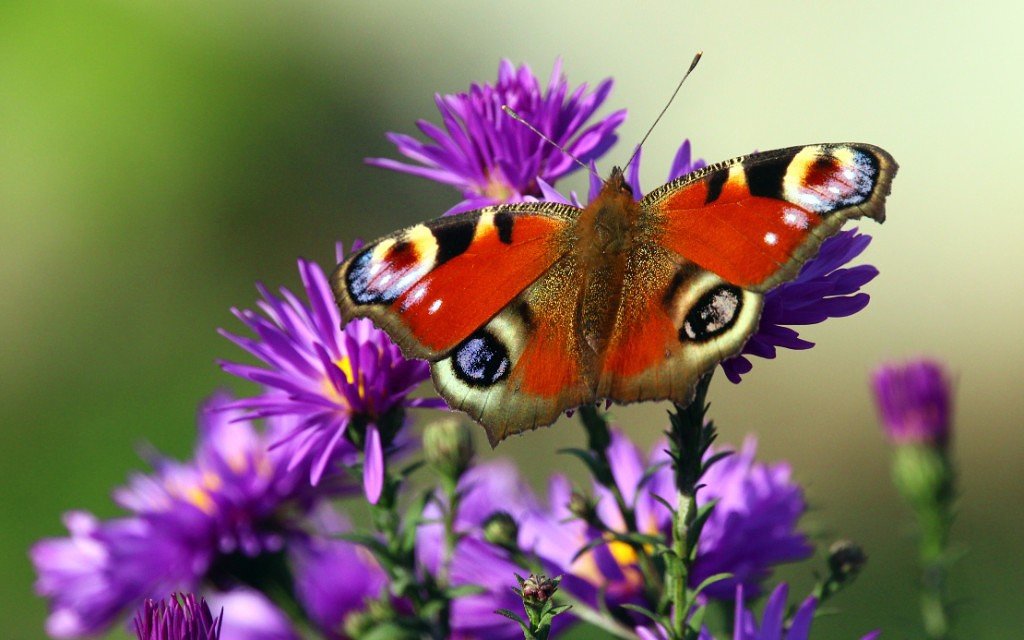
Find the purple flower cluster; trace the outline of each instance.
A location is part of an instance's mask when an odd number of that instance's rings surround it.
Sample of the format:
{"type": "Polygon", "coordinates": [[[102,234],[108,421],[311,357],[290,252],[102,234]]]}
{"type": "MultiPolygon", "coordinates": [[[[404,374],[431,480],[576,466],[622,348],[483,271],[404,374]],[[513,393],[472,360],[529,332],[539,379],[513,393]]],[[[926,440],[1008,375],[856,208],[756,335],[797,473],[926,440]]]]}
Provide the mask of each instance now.
{"type": "MultiPolygon", "coordinates": [[[[79,637],[99,632],[147,598],[161,599],[178,588],[192,591],[237,586],[237,578],[223,569],[226,559],[254,560],[263,555],[289,551],[299,558],[317,543],[303,527],[308,515],[325,496],[352,491],[334,477],[314,490],[305,477],[288,468],[288,448],[270,449],[268,436],[227,406],[233,405],[232,397],[218,393],[199,413],[199,442],[194,458],[186,463],[157,457],[153,474],[134,474],[127,486],[115,491],[115,500],[132,515],[104,522],[86,513],[72,512],[64,517],[71,537],[42,540],[30,552],[38,573],[37,591],[52,600],[47,632],[54,637],[79,637]]],[[[254,592],[240,606],[226,607],[222,639],[242,638],[232,630],[247,627],[246,617],[274,618],[271,604],[254,592]]],[[[367,577],[380,574],[373,562],[354,563],[350,558],[340,565],[362,576],[358,581],[345,580],[341,586],[350,591],[329,597],[357,600],[374,595],[380,587],[367,577]]],[[[318,602],[311,592],[305,606],[315,610],[318,602]]],[[[348,543],[336,542],[351,554],[356,552],[348,543]]],[[[278,633],[264,638],[286,637],[278,633]]]]}
{"type": "MultiPolygon", "coordinates": [[[[546,506],[536,498],[509,462],[495,461],[471,469],[459,483],[463,498],[454,522],[461,537],[451,562],[451,575],[456,584],[473,584],[485,587],[485,592],[457,600],[453,612],[453,626],[467,638],[515,638],[519,629],[491,613],[498,608],[515,609],[516,597],[509,591],[509,575],[530,573],[503,549],[484,541],[484,524],[497,509],[506,512],[518,525],[517,546],[538,558],[548,573],[564,576],[560,590],[594,606],[601,596],[610,604],[640,604],[644,586],[635,551],[624,542],[605,543],[576,558],[578,552],[603,534],[572,515],[569,508],[572,490],[567,478],[557,475],[551,478],[546,506]]],[[[767,465],[754,461],[755,443],[749,438],[740,451],[710,467],[698,503],[718,502],[702,534],[697,564],[691,577],[693,587],[715,573],[732,572],[733,577],[711,585],[704,593],[713,598],[731,600],[740,585],[749,594],[758,594],[775,565],[807,558],[813,550],[806,536],[795,528],[806,507],[800,487],[792,482],[787,464],[767,465]]],[[[671,515],[659,500],[674,500],[675,490],[663,442],[647,457],[619,431],[614,431],[608,454],[617,486],[635,512],[643,533],[670,537],[671,515]]],[[[419,546],[424,566],[435,572],[441,560],[441,525],[433,524],[420,527],[419,546]]],[[[625,532],[625,522],[608,490],[595,484],[598,515],[611,529],[625,532]]],[[[427,512],[428,521],[437,521],[440,506],[427,512]]],[[[570,616],[561,616],[555,625],[565,624],[570,616]]]]}
{"type": "Polygon", "coordinates": [[[451,185],[460,190],[464,200],[448,213],[455,213],[542,195],[541,184],[550,184],[579,168],[570,157],[503,112],[502,107],[507,106],[569,153],[584,162],[601,157],[617,140],[615,131],[625,118],[625,110],[618,111],[585,128],[588,121],[601,106],[612,89],[612,80],[606,79],[590,93],[584,84],[571,91],[561,71],[560,61],[556,63],[546,90],[542,90],[538,80],[526,65],[517,68],[506,59],[500,63],[497,84],[472,85],[468,92],[451,95],[436,95],[435,101],[444,125],[444,130],[422,119],[416,125],[431,142],[424,143],[406,135],[394,133],[387,135],[401,154],[418,164],[409,164],[385,158],[369,158],[368,163],[451,185]]]}

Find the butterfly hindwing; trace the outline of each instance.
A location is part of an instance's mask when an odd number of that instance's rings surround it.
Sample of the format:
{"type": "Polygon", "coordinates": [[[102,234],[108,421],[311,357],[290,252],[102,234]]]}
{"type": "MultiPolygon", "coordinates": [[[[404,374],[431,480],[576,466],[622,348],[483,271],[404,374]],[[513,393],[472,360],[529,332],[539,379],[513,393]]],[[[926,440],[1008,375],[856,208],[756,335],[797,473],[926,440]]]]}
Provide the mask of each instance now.
{"type": "Polygon", "coordinates": [[[583,272],[575,255],[565,256],[493,319],[449,352],[448,356],[432,364],[434,384],[453,408],[465,411],[485,426],[492,446],[509,435],[552,423],[563,412],[592,398],[593,390],[586,347],[580,340],[578,309],[583,272]]]}
{"type": "Polygon", "coordinates": [[[738,286],[763,292],[795,276],[803,262],[815,255],[822,241],[837,231],[849,219],[864,217],[884,221],[884,201],[898,166],[889,154],[880,148],[867,144],[842,143],[809,145],[753,154],[710,166],[669,183],[647,195],[640,204],[645,213],[656,219],[661,231],[659,244],[738,286]]]}
{"type": "Polygon", "coordinates": [[[732,284],[687,260],[655,246],[637,248],[634,253],[644,255],[644,259],[634,258],[639,268],[627,270],[622,300],[613,330],[602,359],[597,395],[625,402],[666,399],[685,405],[691,400],[697,381],[722,360],[738,352],[757,326],[762,304],[762,296],[732,284]]]}
{"type": "Polygon", "coordinates": [[[437,360],[496,315],[559,259],[565,250],[562,236],[579,210],[571,206],[552,203],[523,203],[493,207],[438,219],[404,229],[360,249],[339,266],[331,278],[336,298],[344,317],[367,316],[391,335],[409,357],[437,360]]]}

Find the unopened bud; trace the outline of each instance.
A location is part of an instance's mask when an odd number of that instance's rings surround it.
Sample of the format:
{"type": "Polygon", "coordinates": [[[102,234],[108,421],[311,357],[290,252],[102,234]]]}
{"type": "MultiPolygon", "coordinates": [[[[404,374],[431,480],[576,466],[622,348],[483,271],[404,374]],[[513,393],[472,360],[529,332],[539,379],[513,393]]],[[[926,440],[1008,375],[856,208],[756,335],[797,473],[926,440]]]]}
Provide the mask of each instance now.
{"type": "Polygon", "coordinates": [[[464,473],[469,466],[475,453],[472,440],[472,434],[464,423],[455,419],[445,419],[433,423],[428,426],[423,437],[423,444],[424,452],[427,462],[444,475],[450,478],[457,479],[464,473]]]}
{"type": "Polygon", "coordinates": [[[861,546],[854,542],[847,540],[840,540],[830,545],[828,556],[828,563],[833,579],[839,582],[845,582],[854,579],[866,563],[868,558],[861,546]]]}
{"type": "Polygon", "coordinates": [[[529,604],[534,604],[547,602],[556,592],[561,579],[561,576],[553,579],[547,577],[543,574],[531,574],[528,578],[521,582],[521,593],[524,603],[529,604]]]}
{"type": "Polygon", "coordinates": [[[518,525],[514,519],[507,511],[495,511],[485,521],[483,527],[483,534],[486,541],[511,551],[518,550],[518,525]]]}

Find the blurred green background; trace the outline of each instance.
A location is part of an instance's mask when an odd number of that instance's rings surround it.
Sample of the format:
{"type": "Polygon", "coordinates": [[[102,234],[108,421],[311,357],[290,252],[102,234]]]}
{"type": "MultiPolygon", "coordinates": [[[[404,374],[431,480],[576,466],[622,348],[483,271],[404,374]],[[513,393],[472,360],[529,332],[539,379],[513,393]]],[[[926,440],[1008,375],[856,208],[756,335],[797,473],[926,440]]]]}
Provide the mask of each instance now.
{"type": "MultiPolygon", "coordinates": [[[[5,0],[0,7],[0,398],[5,413],[0,442],[3,487],[0,505],[0,636],[43,638],[44,603],[33,595],[26,549],[36,538],[64,534],[59,514],[74,507],[114,516],[108,492],[141,465],[134,451],[142,441],[183,457],[192,449],[194,408],[213,388],[233,384],[213,360],[242,357],[214,328],[239,328],[228,309],[253,304],[255,280],[295,287],[297,255],[331,263],[335,239],[370,238],[446,210],[458,198],[443,186],[365,166],[362,157],[395,155],[383,135],[388,131],[412,132],[415,118],[435,118],[432,93],[461,91],[474,81],[493,81],[500,57],[528,63],[544,78],[559,55],[572,84],[613,76],[617,84],[605,110],[629,108],[620,144],[599,168],[622,162],[657,113],[697,49],[706,56],[645,148],[645,186],[659,184],[682,137],[691,137],[697,154],[713,162],[750,151],[810,142],[856,140],[883,145],[901,162],[884,228],[862,225],[877,238],[864,258],[882,269],[865,312],[805,330],[817,348],[760,362],[739,387],[719,378],[711,390],[712,412],[727,442],[757,432],[763,458],[790,460],[814,508],[805,521],[826,541],[849,536],[866,546],[871,563],[856,585],[835,601],[844,614],[819,620],[817,637],[847,638],[880,626],[889,638],[918,637],[910,519],[888,483],[888,451],[876,424],[864,381],[878,361],[928,353],[949,361],[958,385],[956,455],[961,471],[962,504],[954,541],[967,553],[952,575],[962,638],[1019,637],[1024,570],[1019,532],[1024,525],[1022,402],[1024,216],[1019,177],[1024,161],[1021,14],[1017,3],[851,2],[428,2],[60,2],[5,0]]],[[[576,423],[563,424],[501,445],[496,454],[514,456],[537,485],[551,469],[580,470],[553,450],[581,440],[576,423]]],[[[646,446],[664,429],[664,406],[618,408],[619,419],[646,446]]],[[[811,567],[803,564],[785,574],[807,589],[811,567]]]]}

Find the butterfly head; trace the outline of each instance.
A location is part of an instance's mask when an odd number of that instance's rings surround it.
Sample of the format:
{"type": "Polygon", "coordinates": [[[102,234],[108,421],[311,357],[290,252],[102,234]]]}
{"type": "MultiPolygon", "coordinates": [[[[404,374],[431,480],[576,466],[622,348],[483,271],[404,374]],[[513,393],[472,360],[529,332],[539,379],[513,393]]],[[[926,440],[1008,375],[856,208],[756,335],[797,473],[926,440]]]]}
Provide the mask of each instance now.
{"type": "Polygon", "coordinates": [[[602,195],[619,197],[626,196],[631,199],[635,199],[633,190],[626,179],[622,168],[615,166],[612,170],[611,174],[605,181],[602,190],[602,195]]]}

